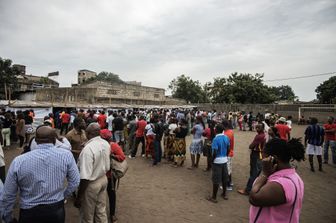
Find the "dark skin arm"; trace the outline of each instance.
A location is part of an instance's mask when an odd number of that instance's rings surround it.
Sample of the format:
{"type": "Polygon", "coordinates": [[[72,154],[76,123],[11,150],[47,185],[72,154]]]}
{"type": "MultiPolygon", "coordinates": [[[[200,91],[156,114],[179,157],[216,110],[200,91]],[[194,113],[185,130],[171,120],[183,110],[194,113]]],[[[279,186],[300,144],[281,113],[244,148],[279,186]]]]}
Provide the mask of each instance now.
{"type": "Polygon", "coordinates": [[[87,188],[89,183],[89,180],[82,179],[81,178],[80,183],[78,190],[78,194],[75,200],[74,205],[76,208],[80,208],[81,206],[82,199],[87,188]]]}
{"type": "Polygon", "coordinates": [[[273,173],[277,170],[277,164],[273,165],[273,157],[267,157],[262,160],[263,170],[259,177],[256,180],[253,186],[249,196],[249,200],[252,205],[262,207],[273,206],[280,205],[286,203],[286,199],[284,191],[281,185],[275,182],[267,182],[267,178],[273,173]]]}

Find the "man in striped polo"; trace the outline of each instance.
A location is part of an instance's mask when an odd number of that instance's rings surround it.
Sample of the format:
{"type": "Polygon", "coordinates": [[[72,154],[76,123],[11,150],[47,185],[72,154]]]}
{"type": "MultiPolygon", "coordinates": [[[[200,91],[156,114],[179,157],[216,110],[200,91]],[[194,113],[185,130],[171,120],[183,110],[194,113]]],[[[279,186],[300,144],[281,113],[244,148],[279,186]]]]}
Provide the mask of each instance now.
{"type": "Polygon", "coordinates": [[[311,168],[311,172],[315,172],[313,160],[314,155],[316,155],[318,160],[319,166],[319,171],[323,171],[322,168],[322,147],[324,140],[324,130],[321,126],[317,125],[318,121],[317,118],[311,118],[310,121],[310,125],[306,128],[305,133],[305,139],[306,153],[307,153],[309,157],[309,161],[311,168]]]}
{"type": "Polygon", "coordinates": [[[37,144],[37,148],[29,152],[15,158],[10,165],[4,188],[2,200],[3,208],[2,217],[6,223],[14,221],[12,215],[17,193],[19,190],[20,204],[20,210],[19,223],[38,223],[42,222],[61,223],[65,223],[64,199],[68,196],[78,187],[80,180],[79,172],[72,154],[69,150],[55,148],[56,138],[56,134],[55,130],[48,126],[41,126],[36,131],[36,136],[35,140],[37,144]],[[63,183],[67,180],[67,186],[63,183]]]}

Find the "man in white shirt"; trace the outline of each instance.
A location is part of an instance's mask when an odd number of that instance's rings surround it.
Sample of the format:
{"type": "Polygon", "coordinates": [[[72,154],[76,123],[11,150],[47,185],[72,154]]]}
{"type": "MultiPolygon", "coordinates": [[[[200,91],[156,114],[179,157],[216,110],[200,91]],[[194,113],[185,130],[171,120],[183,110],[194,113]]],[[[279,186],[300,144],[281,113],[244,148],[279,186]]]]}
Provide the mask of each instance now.
{"type": "Polygon", "coordinates": [[[78,161],[78,165],[80,172],[80,185],[78,191],[78,195],[75,202],[75,206],[80,209],[80,214],[81,222],[85,223],[92,222],[108,222],[106,211],[106,195],[107,181],[106,172],[108,172],[110,168],[110,146],[108,142],[100,137],[100,126],[96,123],[92,123],[87,127],[86,132],[88,140],[79,157],[78,161]]]}

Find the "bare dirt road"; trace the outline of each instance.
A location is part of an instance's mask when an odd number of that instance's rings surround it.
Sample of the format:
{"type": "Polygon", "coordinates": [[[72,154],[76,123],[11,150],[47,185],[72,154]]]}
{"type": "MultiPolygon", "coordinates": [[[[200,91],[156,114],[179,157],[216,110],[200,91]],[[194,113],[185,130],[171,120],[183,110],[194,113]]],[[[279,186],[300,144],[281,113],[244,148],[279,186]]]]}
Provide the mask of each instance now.
{"type": "MultiPolygon", "coordinates": [[[[193,222],[197,223],[210,222],[227,222],[229,223],[248,222],[249,204],[247,197],[240,195],[236,192],[236,188],[243,188],[246,184],[249,172],[249,154],[248,145],[252,140],[256,133],[254,132],[242,132],[235,129],[235,154],[233,164],[233,176],[234,190],[228,194],[230,200],[226,201],[219,198],[219,202],[215,204],[209,202],[204,198],[211,193],[211,173],[201,171],[205,168],[206,158],[202,157],[199,169],[189,170],[187,168],[190,164],[189,158],[183,168],[173,168],[169,164],[163,163],[156,167],[152,167],[150,161],[139,157],[128,161],[130,166],[126,176],[121,180],[119,189],[117,193],[117,215],[120,223],[168,223],[193,222]]],[[[335,165],[324,165],[325,172],[319,172],[311,173],[309,169],[309,163],[307,161],[298,164],[298,172],[305,184],[305,191],[304,200],[300,222],[314,222],[327,223],[336,222],[336,195],[335,191],[336,185],[336,169],[335,165]]],[[[77,209],[73,207],[73,203],[70,199],[66,205],[66,222],[79,222],[79,214],[77,209]]],[[[13,149],[9,150],[5,150],[6,162],[8,168],[11,160],[22,151],[18,149],[13,149]]],[[[305,127],[293,125],[292,137],[302,137],[305,127]]],[[[187,147],[190,142],[190,137],[187,138],[187,147]]],[[[16,209],[16,215],[19,213],[16,209]]],[[[317,159],[315,163],[317,167],[317,159]]]]}

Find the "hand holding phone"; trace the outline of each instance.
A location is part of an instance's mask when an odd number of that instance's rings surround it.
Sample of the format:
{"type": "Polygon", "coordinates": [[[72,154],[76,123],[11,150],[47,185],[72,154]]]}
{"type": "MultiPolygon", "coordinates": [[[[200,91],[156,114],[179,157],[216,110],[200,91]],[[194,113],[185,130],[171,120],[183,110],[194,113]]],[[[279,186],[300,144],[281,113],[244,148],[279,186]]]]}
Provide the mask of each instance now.
{"type": "Polygon", "coordinates": [[[264,175],[268,177],[269,176],[275,172],[277,168],[277,163],[276,158],[272,156],[269,156],[265,158],[262,161],[262,171],[264,175]]]}

